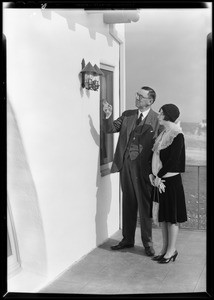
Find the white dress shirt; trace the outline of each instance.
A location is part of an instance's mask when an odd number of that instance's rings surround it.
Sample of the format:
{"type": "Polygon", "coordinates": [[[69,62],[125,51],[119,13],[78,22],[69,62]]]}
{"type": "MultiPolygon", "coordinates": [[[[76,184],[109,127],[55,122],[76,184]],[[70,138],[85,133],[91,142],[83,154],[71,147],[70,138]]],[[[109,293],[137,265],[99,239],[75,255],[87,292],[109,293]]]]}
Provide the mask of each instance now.
{"type": "Polygon", "coordinates": [[[150,107],[149,109],[143,112],[140,112],[142,111],[138,110],[138,119],[140,115],[142,113],[143,115],[141,120],[143,120],[148,114],[150,110],[150,107]]]}

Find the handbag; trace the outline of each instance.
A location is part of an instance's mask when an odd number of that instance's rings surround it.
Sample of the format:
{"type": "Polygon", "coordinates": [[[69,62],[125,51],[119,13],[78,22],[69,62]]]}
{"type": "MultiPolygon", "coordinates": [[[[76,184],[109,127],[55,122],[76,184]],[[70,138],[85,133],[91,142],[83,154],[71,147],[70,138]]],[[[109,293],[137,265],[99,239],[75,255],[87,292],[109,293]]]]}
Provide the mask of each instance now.
{"type": "Polygon", "coordinates": [[[158,217],[159,211],[159,195],[158,188],[156,187],[154,187],[153,199],[152,204],[152,216],[153,224],[157,226],[159,225],[158,217]]]}

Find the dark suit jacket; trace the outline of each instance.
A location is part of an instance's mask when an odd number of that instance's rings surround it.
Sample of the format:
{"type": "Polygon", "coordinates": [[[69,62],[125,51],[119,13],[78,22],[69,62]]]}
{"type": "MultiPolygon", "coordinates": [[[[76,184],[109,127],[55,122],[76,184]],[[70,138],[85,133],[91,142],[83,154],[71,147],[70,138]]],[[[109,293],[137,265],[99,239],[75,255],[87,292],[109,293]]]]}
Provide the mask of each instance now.
{"type": "MultiPolygon", "coordinates": [[[[133,110],[128,110],[122,113],[120,117],[113,122],[112,116],[108,119],[103,120],[103,123],[105,132],[110,133],[120,132],[118,141],[111,170],[112,173],[120,171],[123,165],[124,155],[126,150],[130,135],[135,125],[138,116],[137,114],[138,110],[137,109],[133,110]]],[[[147,177],[151,173],[151,169],[152,149],[155,139],[162,130],[163,128],[159,126],[159,123],[157,118],[158,114],[151,109],[150,109],[138,138],[138,142],[140,151],[138,159],[140,164],[144,167],[142,168],[143,172],[147,177]]]]}

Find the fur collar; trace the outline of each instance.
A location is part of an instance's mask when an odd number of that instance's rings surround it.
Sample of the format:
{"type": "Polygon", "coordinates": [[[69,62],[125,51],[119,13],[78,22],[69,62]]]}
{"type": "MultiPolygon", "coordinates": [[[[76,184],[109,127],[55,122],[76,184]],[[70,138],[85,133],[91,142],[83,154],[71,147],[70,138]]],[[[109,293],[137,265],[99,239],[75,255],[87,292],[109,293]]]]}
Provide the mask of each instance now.
{"type": "Polygon", "coordinates": [[[170,145],[171,145],[174,139],[179,133],[183,133],[182,130],[181,126],[180,128],[180,123],[177,123],[169,122],[169,126],[162,131],[156,139],[152,150],[157,153],[159,153],[159,151],[166,148],[170,145]]]}

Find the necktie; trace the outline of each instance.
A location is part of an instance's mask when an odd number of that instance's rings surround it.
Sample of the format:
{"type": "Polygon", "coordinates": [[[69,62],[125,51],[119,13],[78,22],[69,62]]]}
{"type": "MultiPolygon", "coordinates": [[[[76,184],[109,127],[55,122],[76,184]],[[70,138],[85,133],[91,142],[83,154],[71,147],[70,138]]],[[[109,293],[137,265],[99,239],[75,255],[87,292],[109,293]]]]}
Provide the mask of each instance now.
{"type": "Polygon", "coordinates": [[[138,126],[141,121],[143,116],[142,112],[136,122],[136,126],[137,124],[138,126]]]}

